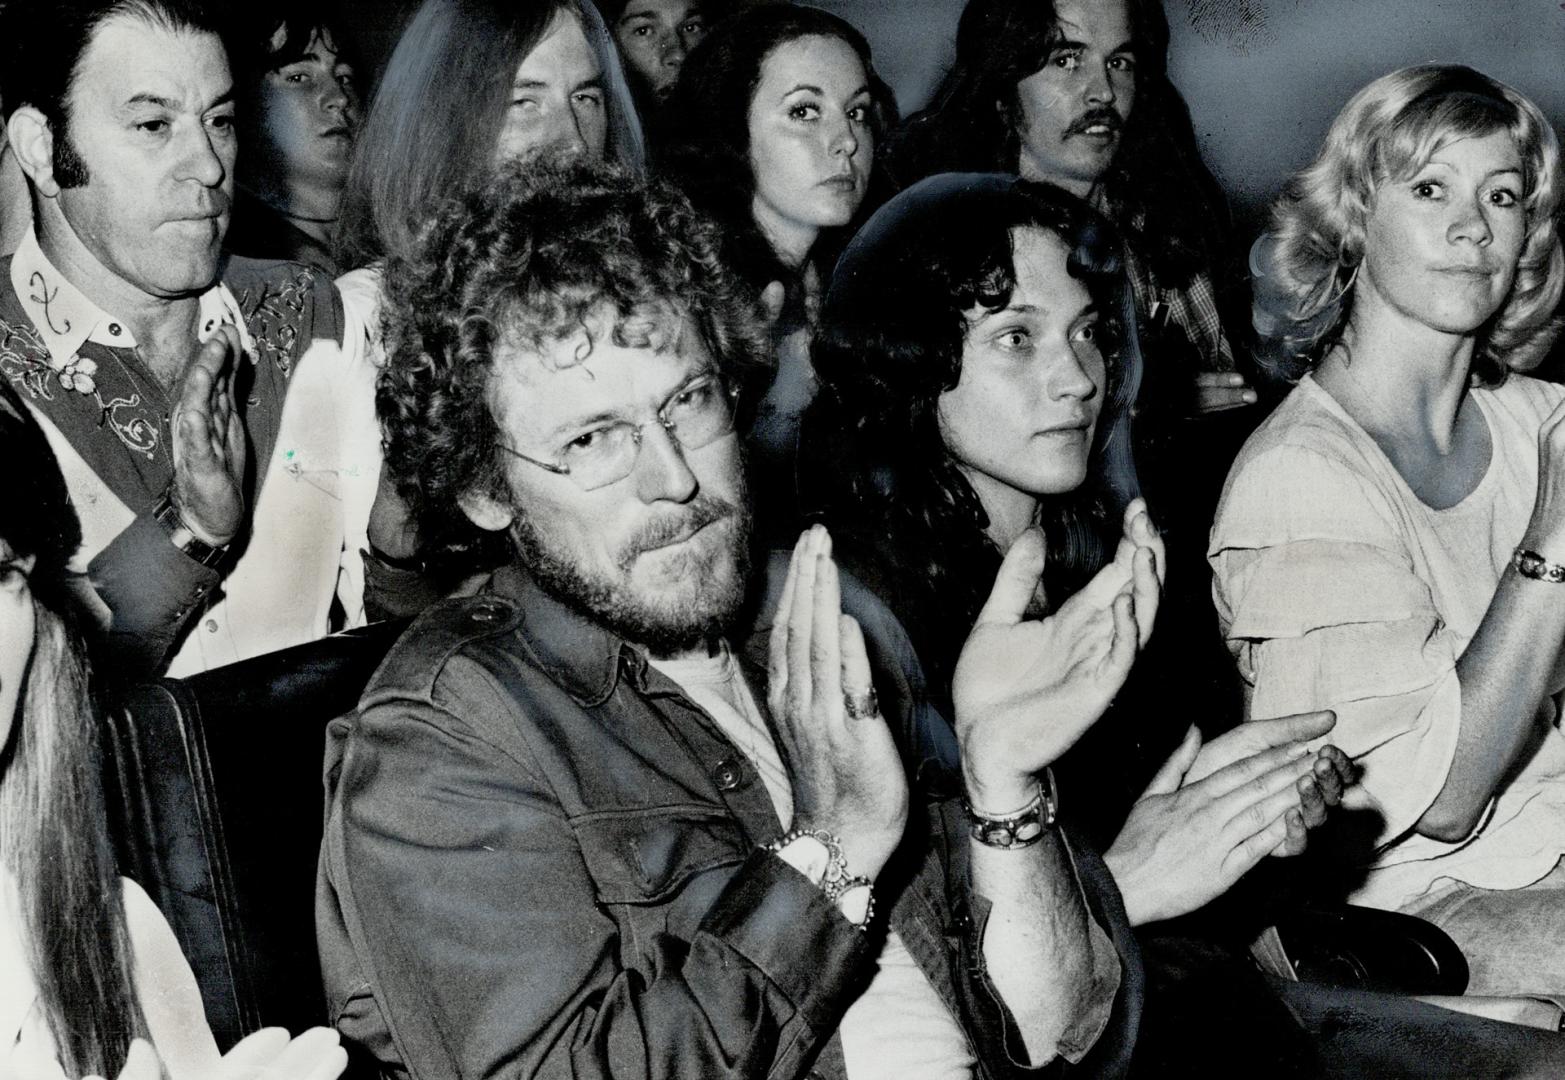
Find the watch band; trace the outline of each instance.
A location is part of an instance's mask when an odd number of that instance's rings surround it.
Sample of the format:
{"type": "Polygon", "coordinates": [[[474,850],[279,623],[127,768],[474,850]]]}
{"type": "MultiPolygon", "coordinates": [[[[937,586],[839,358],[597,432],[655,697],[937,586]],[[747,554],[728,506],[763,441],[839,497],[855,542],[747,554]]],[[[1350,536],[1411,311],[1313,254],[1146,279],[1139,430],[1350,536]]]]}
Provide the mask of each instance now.
{"type": "Polygon", "coordinates": [[[220,569],[228,559],[230,548],[210,545],[195,535],[185,522],[169,491],[165,492],[153,506],[152,516],[166,531],[172,544],[186,555],[208,569],[220,569]]]}
{"type": "Polygon", "coordinates": [[[1058,813],[1058,797],[1051,768],[1045,768],[1040,781],[1038,794],[1022,808],[1007,814],[995,815],[976,809],[971,803],[964,800],[964,806],[971,819],[971,834],[973,839],[986,846],[1002,850],[1020,849],[1033,845],[1056,824],[1058,813]]]}
{"type": "Polygon", "coordinates": [[[1539,553],[1523,548],[1516,548],[1511,563],[1521,575],[1530,579],[1556,584],[1565,583],[1565,565],[1549,562],[1539,553]]]}

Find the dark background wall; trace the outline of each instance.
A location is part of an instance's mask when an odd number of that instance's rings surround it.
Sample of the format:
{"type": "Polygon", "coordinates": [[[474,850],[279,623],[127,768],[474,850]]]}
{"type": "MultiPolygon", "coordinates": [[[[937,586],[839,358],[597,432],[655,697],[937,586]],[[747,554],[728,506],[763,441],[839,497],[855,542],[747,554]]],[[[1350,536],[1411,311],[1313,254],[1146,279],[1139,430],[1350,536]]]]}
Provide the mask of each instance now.
{"type": "MultiPolygon", "coordinates": [[[[1559,0],[1165,0],[1172,31],[1171,75],[1186,97],[1210,167],[1227,188],[1241,217],[1251,217],[1272,198],[1289,173],[1310,161],[1332,117],[1356,89],[1380,74],[1408,64],[1430,61],[1467,63],[1512,85],[1534,99],[1557,124],[1565,120],[1565,13],[1559,0]]],[[[963,0],[815,0],[859,25],[871,39],[880,73],[893,85],[905,112],[923,104],[946,65],[963,0]]]]}

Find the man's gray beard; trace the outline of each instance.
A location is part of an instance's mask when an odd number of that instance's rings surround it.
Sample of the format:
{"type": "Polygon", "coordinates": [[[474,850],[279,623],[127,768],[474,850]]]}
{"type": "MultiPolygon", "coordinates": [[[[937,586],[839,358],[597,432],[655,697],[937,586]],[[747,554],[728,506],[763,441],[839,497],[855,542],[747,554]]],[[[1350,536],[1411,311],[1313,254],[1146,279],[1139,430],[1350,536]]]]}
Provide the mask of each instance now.
{"type": "Polygon", "coordinates": [[[626,640],[642,646],[655,656],[669,656],[695,648],[704,641],[726,635],[744,603],[751,566],[751,514],[744,498],[737,505],[715,496],[698,495],[679,519],[662,518],[630,540],[618,558],[619,570],[628,575],[638,554],[657,546],[659,539],[690,524],[693,515],[715,523],[731,517],[733,522],[726,548],[717,550],[708,564],[690,568],[688,578],[698,587],[690,600],[672,607],[650,605],[625,582],[582,567],[568,548],[560,548],[520,510],[511,533],[521,563],[547,593],[626,640]]]}

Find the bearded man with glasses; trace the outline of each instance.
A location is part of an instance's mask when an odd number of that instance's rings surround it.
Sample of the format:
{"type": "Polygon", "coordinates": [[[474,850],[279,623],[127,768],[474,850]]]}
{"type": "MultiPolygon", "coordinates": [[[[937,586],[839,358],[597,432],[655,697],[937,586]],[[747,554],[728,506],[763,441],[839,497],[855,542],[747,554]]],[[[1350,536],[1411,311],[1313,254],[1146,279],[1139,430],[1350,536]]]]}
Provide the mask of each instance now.
{"type": "MultiPolygon", "coordinates": [[[[611,170],[533,168],[500,176],[437,219],[417,260],[388,266],[388,366],[379,391],[388,469],[432,549],[464,564],[496,567],[483,589],[426,610],[388,656],[354,713],[332,725],[327,758],[328,807],[317,918],[324,978],[336,1026],[392,1076],[980,1078],[1070,1061],[1073,1076],[1122,1075],[1136,1030],[1141,980],[1121,905],[1101,861],[1061,832],[1042,764],[998,752],[1018,723],[1070,724],[1057,688],[1030,685],[1050,640],[1023,618],[1037,574],[1002,573],[956,709],[962,749],[973,753],[965,792],[925,791],[906,774],[916,697],[903,670],[873,665],[858,623],[843,614],[842,589],[825,529],[806,531],[792,554],[751,566],[750,514],[735,419],[766,346],[760,313],[718,260],[714,232],[673,189],[611,170]],[[777,611],[769,623],[748,609],[768,589],[777,611]]],[[[1066,681],[1075,695],[1113,692],[1157,603],[1149,553],[1120,596],[1104,600],[1097,651],[1066,681]]]]}

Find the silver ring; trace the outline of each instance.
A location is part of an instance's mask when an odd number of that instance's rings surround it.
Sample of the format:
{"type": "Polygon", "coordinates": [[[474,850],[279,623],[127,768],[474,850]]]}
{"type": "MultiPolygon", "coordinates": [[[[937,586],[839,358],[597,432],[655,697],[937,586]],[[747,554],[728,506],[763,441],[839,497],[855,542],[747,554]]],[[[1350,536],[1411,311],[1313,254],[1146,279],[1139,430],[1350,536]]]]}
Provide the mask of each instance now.
{"type": "Polygon", "coordinates": [[[845,710],[849,718],[855,720],[861,720],[871,718],[879,715],[878,697],[873,686],[860,693],[844,692],[844,699],[845,710]]]}

